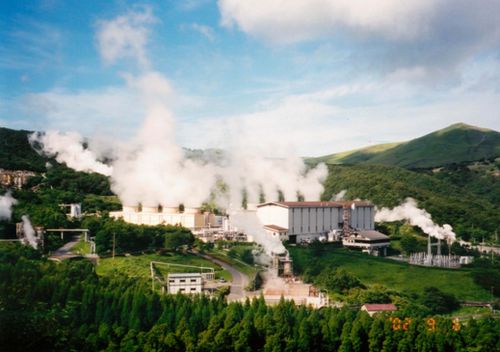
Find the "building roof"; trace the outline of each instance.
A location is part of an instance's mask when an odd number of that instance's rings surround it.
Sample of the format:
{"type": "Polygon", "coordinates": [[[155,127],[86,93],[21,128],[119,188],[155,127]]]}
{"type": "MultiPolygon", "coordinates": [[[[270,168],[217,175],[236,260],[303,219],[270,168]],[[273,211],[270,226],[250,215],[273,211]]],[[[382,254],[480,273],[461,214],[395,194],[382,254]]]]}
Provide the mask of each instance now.
{"type": "Polygon", "coordinates": [[[284,228],[277,225],[271,224],[269,225],[264,225],[264,228],[272,231],[279,232],[286,232],[289,230],[286,228],[284,228]]]}
{"type": "Polygon", "coordinates": [[[373,240],[371,241],[378,240],[385,240],[389,241],[390,240],[388,236],[377,231],[373,230],[359,230],[361,231],[356,231],[357,235],[365,238],[368,240],[373,240]]]}
{"type": "Polygon", "coordinates": [[[282,202],[269,202],[257,205],[257,207],[261,207],[265,206],[274,205],[283,207],[288,208],[293,208],[316,207],[322,207],[326,208],[335,207],[337,208],[350,207],[354,204],[356,206],[373,206],[373,204],[369,202],[365,201],[339,201],[335,202],[327,201],[284,201],[282,202]]]}
{"type": "Polygon", "coordinates": [[[168,278],[177,278],[192,277],[194,278],[201,277],[201,274],[199,273],[170,273],[169,275],[168,273],[168,278]]]}
{"type": "Polygon", "coordinates": [[[361,307],[364,308],[368,311],[372,312],[387,311],[396,311],[397,309],[397,307],[393,304],[366,304],[361,307]]]}

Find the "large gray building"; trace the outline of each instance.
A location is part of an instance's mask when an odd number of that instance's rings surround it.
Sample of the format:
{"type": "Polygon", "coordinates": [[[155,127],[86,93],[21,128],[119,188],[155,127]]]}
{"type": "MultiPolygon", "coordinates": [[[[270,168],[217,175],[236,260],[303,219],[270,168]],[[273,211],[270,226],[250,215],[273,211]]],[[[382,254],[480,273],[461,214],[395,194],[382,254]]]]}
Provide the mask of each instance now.
{"type": "Polygon", "coordinates": [[[308,242],[323,237],[328,238],[328,235],[337,231],[341,233],[344,228],[344,219],[348,220],[348,228],[354,230],[374,230],[374,208],[373,204],[363,201],[322,202],[317,201],[311,202],[270,202],[261,204],[257,206],[257,215],[259,219],[268,233],[283,240],[287,240],[293,243],[308,242]]]}

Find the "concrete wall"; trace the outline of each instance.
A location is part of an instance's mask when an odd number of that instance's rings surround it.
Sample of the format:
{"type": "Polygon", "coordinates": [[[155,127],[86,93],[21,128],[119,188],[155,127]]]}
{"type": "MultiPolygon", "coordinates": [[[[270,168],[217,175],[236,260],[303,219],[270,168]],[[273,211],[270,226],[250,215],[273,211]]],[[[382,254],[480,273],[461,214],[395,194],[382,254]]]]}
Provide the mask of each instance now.
{"type": "Polygon", "coordinates": [[[335,207],[294,207],[290,209],[290,217],[289,222],[290,224],[289,233],[297,235],[306,235],[313,234],[316,236],[326,233],[334,229],[339,229],[339,224],[342,220],[342,209],[335,207]]]}
{"type": "Polygon", "coordinates": [[[354,210],[350,210],[351,214],[351,220],[350,224],[352,228],[363,230],[374,230],[374,206],[357,206],[354,210]]]}

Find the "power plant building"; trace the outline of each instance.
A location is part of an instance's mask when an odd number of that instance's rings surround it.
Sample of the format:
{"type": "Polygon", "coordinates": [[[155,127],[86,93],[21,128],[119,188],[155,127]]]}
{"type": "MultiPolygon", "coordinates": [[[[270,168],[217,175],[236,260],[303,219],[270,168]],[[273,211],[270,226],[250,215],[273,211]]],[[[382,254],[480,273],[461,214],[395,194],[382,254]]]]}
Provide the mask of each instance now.
{"type": "Polygon", "coordinates": [[[117,219],[122,219],[126,222],[139,225],[149,225],[153,226],[162,224],[179,225],[193,230],[202,228],[208,226],[217,226],[218,222],[221,222],[212,214],[207,213],[203,214],[199,208],[185,208],[183,212],[179,211],[178,207],[150,207],[144,206],[141,208],[137,206],[124,206],[122,211],[110,212],[110,217],[117,219]]]}
{"type": "Polygon", "coordinates": [[[323,238],[327,239],[333,233],[341,233],[344,228],[344,220],[347,219],[349,229],[364,230],[374,230],[374,207],[372,203],[361,201],[337,202],[326,202],[314,201],[312,202],[270,202],[261,204],[257,206],[257,216],[263,225],[265,230],[272,236],[294,243],[309,242],[323,238]]]}

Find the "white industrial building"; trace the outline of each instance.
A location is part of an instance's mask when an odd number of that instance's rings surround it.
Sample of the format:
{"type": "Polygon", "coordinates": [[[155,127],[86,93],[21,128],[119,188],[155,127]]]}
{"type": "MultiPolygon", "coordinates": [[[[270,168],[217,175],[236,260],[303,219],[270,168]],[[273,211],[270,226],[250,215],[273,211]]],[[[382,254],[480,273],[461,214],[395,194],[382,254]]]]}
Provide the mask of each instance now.
{"type": "Polygon", "coordinates": [[[277,236],[292,243],[309,242],[324,236],[326,238],[330,232],[337,230],[342,231],[344,223],[344,211],[348,212],[348,219],[350,228],[368,230],[374,230],[374,207],[371,203],[359,201],[347,202],[326,202],[314,201],[312,202],[270,202],[261,204],[257,206],[257,215],[266,230],[273,236],[277,236]]]}
{"type": "Polygon", "coordinates": [[[331,202],[311,201],[307,202],[270,202],[257,205],[257,215],[264,228],[269,235],[291,243],[300,243],[318,240],[329,241],[342,240],[343,246],[360,249],[371,254],[382,255],[386,253],[386,249],[389,245],[389,237],[375,230],[374,217],[375,210],[372,203],[364,201],[353,201],[331,202]]]}
{"type": "Polygon", "coordinates": [[[168,282],[167,286],[169,294],[178,294],[176,293],[193,294],[202,293],[203,287],[203,279],[201,273],[172,273],[168,275],[168,282]]]}
{"type": "Polygon", "coordinates": [[[193,230],[213,226],[220,226],[222,220],[210,213],[202,213],[199,208],[185,208],[183,212],[180,212],[178,207],[163,207],[159,206],[155,207],[141,206],[124,206],[122,211],[110,212],[110,217],[117,219],[122,219],[126,222],[139,225],[158,225],[162,224],[179,225],[193,230]]]}

